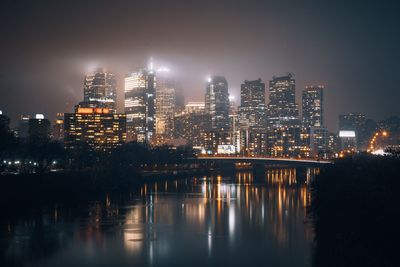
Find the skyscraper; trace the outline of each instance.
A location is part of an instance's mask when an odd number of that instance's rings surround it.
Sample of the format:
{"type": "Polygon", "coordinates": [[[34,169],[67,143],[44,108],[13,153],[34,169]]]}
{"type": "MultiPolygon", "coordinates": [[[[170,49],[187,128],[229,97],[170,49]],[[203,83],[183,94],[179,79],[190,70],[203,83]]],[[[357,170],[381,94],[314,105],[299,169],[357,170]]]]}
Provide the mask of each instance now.
{"type": "Polygon", "coordinates": [[[157,139],[162,144],[169,140],[173,139],[174,122],[174,118],[176,102],[176,95],[175,84],[173,80],[169,76],[168,78],[168,73],[157,72],[156,100],[155,108],[156,128],[157,139]]]}
{"type": "Polygon", "coordinates": [[[366,115],[361,113],[355,112],[354,113],[350,113],[342,115],[339,115],[339,130],[353,130],[355,131],[359,129],[366,121],[366,115]]]}
{"type": "Polygon", "coordinates": [[[33,143],[44,143],[48,141],[50,137],[51,130],[50,129],[51,124],[49,120],[45,118],[43,114],[36,114],[34,118],[29,119],[29,131],[28,129],[29,137],[29,141],[33,143]]]}
{"type": "Polygon", "coordinates": [[[116,103],[117,99],[116,88],[116,81],[114,75],[110,72],[105,71],[103,68],[97,68],[95,71],[86,75],[84,81],[84,102],[88,103],[91,102],[95,105],[100,108],[109,108],[114,114],[116,111],[116,103]]]}
{"type": "Polygon", "coordinates": [[[53,134],[55,138],[59,139],[63,133],[65,147],[69,149],[75,149],[82,143],[89,145],[90,149],[101,151],[107,151],[121,145],[126,139],[126,118],[125,114],[116,114],[116,82],[113,74],[100,68],[92,73],[85,76],[84,85],[84,101],[78,103],[75,107],[75,113],[64,113],[62,118],[62,114],[57,114],[57,118],[53,134]]]}
{"type": "Polygon", "coordinates": [[[323,94],[324,86],[307,86],[303,91],[302,96],[302,119],[304,127],[324,127],[324,103],[323,94]]]}
{"type": "Polygon", "coordinates": [[[323,94],[324,86],[306,86],[302,93],[302,122],[305,129],[309,135],[309,142],[308,144],[310,148],[311,156],[321,156],[326,157],[326,153],[328,142],[328,132],[326,128],[324,128],[324,101],[323,94]]]}
{"type": "Polygon", "coordinates": [[[143,143],[151,141],[155,132],[155,105],[156,79],[155,72],[151,69],[142,69],[137,72],[133,72],[125,78],[125,111],[127,118],[127,140],[130,141],[134,140],[143,143]]]}
{"type": "Polygon", "coordinates": [[[265,114],[265,84],[261,82],[261,79],[251,81],[245,81],[241,86],[241,105],[239,109],[240,119],[241,124],[247,124],[247,126],[260,128],[264,125],[262,120],[265,114]]]}
{"type": "Polygon", "coordinates": [[[368,121],[365,114],[357,112],[345,114],[343,115],[339,115],[339,131],[346,131],[350,130],[355,132],[356,143],[356,148],[360,150],[366,149],[369,141],[371,137],[372,133],[375,129],[366,130],[366,125],[368,121]]]}
{"type": "Polygon", "coordinates": [[[228,84],[224,76],[213,76],[208,79],[206,87],[205,104],[205,111],[210,115],[211,119],[211,129],[220,131],[221,130],[228,130],[230,127],[229,112],[230,106],[228,88],[228,84]]]}
{"type": "Polygon", "coordinates": [[[21,115],[17,129],[17,137],[21,140],[27,140],[29,136],[29,125],[30,115],[21,115]]]}
{"type": "Polygon", "coordinates": [[[52,138],[55,140],[63,140],[64,136],[64,114],[62,113],[57,113],[57,115],[53,125],[52,132],[52,138]]]}
{"type": "Polygon", "coordinates": [[[295,101],[295,80],[293,74],[290,73],[285,76],[279,76],[281,77],[274,76],[269,85],[269,95],[268,114],[269,124],[273,126],[289,124],[296,124],[298,121],[299,112],[298,111],[298,106],[295,101]]]}

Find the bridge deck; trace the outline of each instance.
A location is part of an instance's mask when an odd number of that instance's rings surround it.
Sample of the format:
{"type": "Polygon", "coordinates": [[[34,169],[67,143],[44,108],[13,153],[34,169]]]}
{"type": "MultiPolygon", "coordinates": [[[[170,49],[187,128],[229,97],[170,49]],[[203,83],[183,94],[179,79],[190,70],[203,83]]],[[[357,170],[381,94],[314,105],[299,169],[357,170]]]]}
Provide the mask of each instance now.
{"type": "Polygon", "coordinates": [[[333,164],[333,161],[323,160],[302,159],[286,158],[280,158],[262,157],[256,156],[258,157],[253,157],[233,156],[200,156],[196,158],[192,158],[195,160],[224,161],[251,162],[253,161],[269,163],[284,163],[297,164],[295,163],[303,164],[322,165],[329,164],[333,164]]]}

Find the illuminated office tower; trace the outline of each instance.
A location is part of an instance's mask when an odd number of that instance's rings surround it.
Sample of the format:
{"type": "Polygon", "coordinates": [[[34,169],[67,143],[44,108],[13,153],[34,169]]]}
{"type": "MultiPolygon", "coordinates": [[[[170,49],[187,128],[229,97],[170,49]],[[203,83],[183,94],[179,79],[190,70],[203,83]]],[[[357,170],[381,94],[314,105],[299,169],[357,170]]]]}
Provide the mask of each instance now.
{"type": "Polygon", "coordinates": [[[188,113],[204,113],[205,111],[205,102],[188,102],[185,106],[185,111],[188,113]]]}
{"type": "Polygon", "coordinates": [[[157,74],[156,99],[155,104],[156,132],[157,136],[157,140],[162,144],[172,139],[173,138],[174,124],[174,118],[176,102],[176,94],[175,85],[174,81],[170,78],[166,72],[159,71],[157,74]]]}
{"type": "Polygon", "coordinates": [[[228,84],[225,77],[219,76],[213,76],[207,79],[205,102],[205,111],[210,115],[211,119],[211,129],[220,131],[223,130],[229,130],[230,126],[230,122],[229,115],[230,106],[228,88],[228,84]]]}
{"type": "Polygon", "coordinates": [[[324,125],[324,98],[323,94],[324,86],[306,86],[302,93],[302,122],[309,135],[309,139],[310,155],[314,157],[327,157],[326,153],[328,144],[328,132],[324,125]]]}
{"type": "Polygon", "coordinates": [[[110,109],[106,108],[99,108],[85,107],[85,103],[81,103],[76,106],[75,113],[64,113],[64,143],[67,149],[76,149],[80,144],[84,143],[88,145],[93,149],[99,151],[108,151],[115,148],[125,142],[126,138],[126,118],[125,114],[118,114],[112,113],[110,109]]]}
{"type": "Polygon", "coordinates": [[[324,86],[306,86],[302,94],[302,119],[304,127],[324,127],[324,99],[323,94],[324,86]]]}
{"type": "Polygon", "coordinates": [[[268,111],[268,116],[269,126],[275,127],[281,125],[286,125],[299,124],[299,117],[298,106],[295,101],[295,80],[293,74],[290,73],[285,76],[279,76],[281,77],[274,76],[269,85],[269,103],[267,107],[268,111]]]}
{"type": "Polygon", "coordinates": [[[181,112],[177,112],[174,117],[174,134],[176,139],[180,138],[185,139],[187,143],[195,147],[200,147],[204,144],[202,135],[206,130],[210,128],[210,115],[207,113],[205,113],[205,102],[190,102],[185,106],[185,110],[181,112]]]}
{"type": "Polygon", "coordinates": [[[229,115],[236,115],[238,110],[238,108],[236,104],[235,97],[233,95],[229,95],[229,107],[230,105],[229,115]]]}
{"type": "Polygon", "coordinates": [[[117,99],[116,90],[116,82],[114,74],[104,70],[103,68],[98,68],[91,73],[87,74],[84,79],[84,102],[90,103],[95,103],[96,106],[100,108],[108,108],[112,112],[116,113],[116,103],[117,99]]]}
{"type": "Polygon", "coordinates": [[[245,124],[250,127],[262,128],[263,124],[263,119],[265,115],[265,84],[261,82],[261,79],[251,81],[245,81],[241,86],[241,104],[239,109],[240,119],[241,124],[245,124]]]}
{"type": "Polygon", "coordinates": [[[156,79],[155,72],[151,69],[142,69],[137,72],[133,72],[125,78],[125,111],[127,119],[127,141],[137,141],[143,143],[151,142],[155,131],[155,105],[156,83],[156,79]]]}

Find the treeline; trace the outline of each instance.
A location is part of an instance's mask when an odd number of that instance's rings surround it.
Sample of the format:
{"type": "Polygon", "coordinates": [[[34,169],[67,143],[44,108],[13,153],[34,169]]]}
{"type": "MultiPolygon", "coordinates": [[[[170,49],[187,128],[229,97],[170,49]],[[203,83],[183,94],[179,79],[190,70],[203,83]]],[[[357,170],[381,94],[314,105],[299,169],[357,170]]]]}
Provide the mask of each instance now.
{"type": "Polygon", "coordinates": [[[22,139],[15,137],[8,127],[8,123],[0,123],[0,172],[17,173],[44,173],[53,170],[58,170],[77,171],[81,170],[98,169],[104,170],[106,168],[121,171],[121,168],[138,168],[144,165],[159,164],[167,164],[180,163],[185,158],[193,156],[193,150],[189,147],[184,147],[174,148],[166,146],[158,147],[152,147],[148,145],[136,143],[137,142],[126,143],[112,150],[93,149],[88,143],[79,143],[72,149],[65,149],[63,143],[46,138],[40,137],[22,139]]]}
{"type": "Polygon", "coordinates": [[[375,157],[363,155],[339,160],[332,166],[322,170],[320,175],[316,178],[312,186],[312,198],[310,210],[313,219],[315,230],[315,243],[314,266],[398,266],[397,246],[400,235],[400,196],[399,192],[400,184],[400,159],[395,157],[375,157]]]}

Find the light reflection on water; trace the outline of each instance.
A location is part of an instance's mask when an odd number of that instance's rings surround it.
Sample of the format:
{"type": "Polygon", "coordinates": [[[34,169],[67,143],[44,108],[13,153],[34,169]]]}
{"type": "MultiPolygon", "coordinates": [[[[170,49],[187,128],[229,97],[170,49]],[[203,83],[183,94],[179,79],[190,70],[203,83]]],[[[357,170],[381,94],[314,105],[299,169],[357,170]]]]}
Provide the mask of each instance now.
{"type": "Polygon", "coordinates": [[[310,169],[300,172],[295,169],[268,169],[263,177],[255,177],[252,172],[239,172],[232,176],[215,175],[178,180],[147,183],[127,196],[106,195],[103,200],[80,207],[57,207],[43,210],[39,215],[2,227],[1,237],[2,259],[7,265],[46,266],[180,266],[232,265],[311,266],[311,248],[313,236],[311,226],[307,223],[306,208],[310,201],[308,186],[317,169],[310,169]]]}

